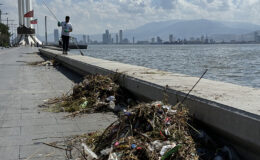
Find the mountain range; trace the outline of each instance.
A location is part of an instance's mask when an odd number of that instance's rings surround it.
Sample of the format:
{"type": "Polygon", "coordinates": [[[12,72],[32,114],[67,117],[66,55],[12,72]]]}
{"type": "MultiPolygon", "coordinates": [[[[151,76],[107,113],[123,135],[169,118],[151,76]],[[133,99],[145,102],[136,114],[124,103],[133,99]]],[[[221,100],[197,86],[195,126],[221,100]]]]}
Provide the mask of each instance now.
{"type": "MultiPolygon", "coordinates": [[[[213,37],[218,37],[220,40],[223,36],[224,39],[234,37],[238,35],[247,34],[255,31],[260,29],[260,25],[253,24],[249,23],[239,22],[233,22],[217,21],[202,19],[196,20],[174,20],[155,22],[148,23],[138,27],[134,29],[128,30],[123,31],[123,37],[131,40],[134,36],[136,40],[149,40],[154,37],[160,36],[164,40],[168,40],[169,35],[172,34],[176,38],[181,38],[200,37],[201,35],[213,37]]],[[[95,40],[102,41],[102,34],[97,34],[93,35],[90,35],[90,39],[95,40]]],[[[82,39],[82,35],[74,35],[80,40],[82,39]]],[[[115,38],[116,33],[112,33],[112,38],[116,39],[115,38]]],[[[54,34],[51,35],[51,39],[54,34]]]]}

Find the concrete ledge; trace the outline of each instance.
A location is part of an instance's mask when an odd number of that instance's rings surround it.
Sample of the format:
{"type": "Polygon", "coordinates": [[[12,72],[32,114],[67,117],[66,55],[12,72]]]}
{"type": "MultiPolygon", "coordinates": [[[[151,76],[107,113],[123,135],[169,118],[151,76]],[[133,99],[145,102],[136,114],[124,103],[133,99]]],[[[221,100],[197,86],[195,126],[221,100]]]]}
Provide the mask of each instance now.
{"type": "MultiPolygon", "coordinates": [[[[232,143],[238,146],[236,149],[247,159],[260,159],[260,89],[256,89],[232,84],[203,79],[202,80],[190,95],[185,103],[189,106],[190,112],[197,119],[214,129],[218,133],[232,141],[232,143]]],[[[111,74],[122,73],[120,81],[121,85],[135,94],[139,95],[152,100],[162,100],[164,93],[168,94],[170,104],[175,104],[182,99],[199,78],[180,74],[176,74],[143,67],[126,64],[84,56],[71,55],[67,56],[61,55],[61,52],[48,49],[40,49],[41,54],[50,58],[54,58],[69,68],[82,75],[89,74],[111,74]]]]}

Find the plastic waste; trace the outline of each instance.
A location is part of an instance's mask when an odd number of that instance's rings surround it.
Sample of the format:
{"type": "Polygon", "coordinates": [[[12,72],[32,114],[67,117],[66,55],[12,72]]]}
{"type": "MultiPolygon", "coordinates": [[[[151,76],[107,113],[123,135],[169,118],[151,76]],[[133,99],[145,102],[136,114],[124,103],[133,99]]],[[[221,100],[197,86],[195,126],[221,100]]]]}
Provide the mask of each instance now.
{"type": "Polygon", "coordinates": [[[163,105],[162,108],[169,110],[171,109],[171,106],[165,105],[163,105]]]}
{"type": "Polygon", "coordinates": [[[115,110],[115,106],[116,106],[114,102],[115,101],[110,101],[109,104],[109,108],[113,110],[115,110]]]}
{"type": "Polygon", "coordinates": [[[172,145],[167,145],[163,146],[160,152],[161,157],[162,156],[170,149],[174,148],[174,147],[177,145],[173,143],[172,145]]]}
{"type": "Polygon", "coordinates": [[[137,147],[136,144],[132,144],[131,147],[133,149],[135,149],[137,147]]]}
{"type": "Polygon", "coordinates": [[[85,155],[86,153],[88,155],[88,159],[92,160],[93,159],[98,159],[98,157],[86,144],[82,143],[82,147],[84,148],[85,155]]]}
{"type": "Polygon", "coordinates": [[[154,141],[151,143],[153,147],[152,148],[156,150],[157,150],[161,149],[163,145],[160,140],[155,140],[157,141],[154,141]]]}
{"type": "Polygon", "coordinates": [[[100,154],[107,156],[105,155],[109,155],[112,150],[112,148],[107,148],[99,152],[102,153],[100,154]]]}
{"type": "Polygon", "coordinates": [[[115,96],[111,96],[105,99],[108,101],[108,102],[117,100],[115,98],[115,96]]]}
{"type": "Polygon", "coordinates": [[[83,108],[83,109],[87,107],[88,103],[88,101],[86,101],[81,104],[81,108],[83,108]]]}
{"type": "Polygon", "coordinates": [[[161,101],[157,101],[151,104],[154,106],[161,107],[162,107],[163,103],[161,101]]]}
{"type": "Polygon", "coordinates": [[[169,129],[167,129],[169,128],[165,129],[165,135],[168,135],[166,136],[170,135],[169,129]]]}
{"type": "Polygon", "coordinates": [[[113,145],[118,146],[119,144],[119,142],[115,142],[115,144],[113,145]]]}
{"type": "Polygon", "coordinates": [[[176,153],[178,151],[181,146],[182,145],[178,145],[168,151],[164,154],[161,160],[165,160],[166,159],[174,153],[176,153]]]}
{"type": "Polygon", "coordinates": [[[110,153],[108,160],[119,160],[117,154],[115,153],[110,153]]]}

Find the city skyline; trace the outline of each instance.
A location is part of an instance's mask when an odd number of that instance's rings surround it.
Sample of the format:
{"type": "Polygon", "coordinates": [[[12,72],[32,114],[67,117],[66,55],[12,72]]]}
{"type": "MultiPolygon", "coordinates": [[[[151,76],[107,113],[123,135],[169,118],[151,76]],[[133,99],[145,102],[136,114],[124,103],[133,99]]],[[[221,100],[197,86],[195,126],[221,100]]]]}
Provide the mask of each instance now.
{"type": "MultiPolygon", "coordinates": [[[[135,37],[133,36],[131,41],[127,38],[123,36],[123,30],[119,30],[118,33],[114,33],[114,38],[113,36],[107,28],[104,33],[102,35],[102,39],[101,41],[93,40],[90,39],[90,35],[84,35],[86,34],[81,35],[82,37],[83,38],[78,40],[76,37],[76,41],[80,44],[207,44],[228,43],[260,43],[260,31],[253,32],[250,39],[248,41],[242,38],[246,35],[241,35],[242,39],[238,40],[222,41],[218,41],[218,42],[213,38],[207,35],[202,35],[198,37],[194,37],[184,38],[176,37],[172,34],[169,34],[168,39],[163,39],[159,36],[152,37],[150,40],[139,40],[135,41],[135,37]],[[120,34],[120,40],[119,38],[118,34],[119,36],[120,34]]],[[[56,39],[57,39],[58,34],[58,29],[55,29],[53,35],[54,33],[54,43],[57,43],[56,39]]]]}
{"type": "MultiPolygon", "coordinates": [[[[87,34],[95,34],[100,33],[107,29],[111,30],[111,32],[116,32],[120,29],[126,30],[134,28],[153,21],[162,21],[174,19],[186,20],[197,19],[204,19],[228,21],[234,21],[247,22],[256,24],[260,24],[258,11],[260,8],[260,1],[254,0],[202,0],[198,1],[184,0],[141,0],[133,1],[135,0],[123,1],[117,0],[113,1],[107,0],[98,1],[90,0],[86,1],[80,0],[71,0],[64,3],[60,0],[46,0],[47,5],[50,7],[61,22],[67,14],[71,16],[71,21],[75,28],[74,33],[78,34],[82,33],[87,34]],[[103,6],[109,6],[107,7],[101,7],[103,6]]],[[[35,15],[38,19],[40,33],[44,35],[44,16],[48,16],[48,32],[51,33],[56,26],[56,21],[46,8],[43,5],[41,0],[34,0],[33,5],[35,9],[35,15]]],[[[8,17],[18,21],[17,12],[17,4],[7,0],[3,0],[0,2],[5,5],[0,8],[5,12],[9,13],[8,17]]]]}

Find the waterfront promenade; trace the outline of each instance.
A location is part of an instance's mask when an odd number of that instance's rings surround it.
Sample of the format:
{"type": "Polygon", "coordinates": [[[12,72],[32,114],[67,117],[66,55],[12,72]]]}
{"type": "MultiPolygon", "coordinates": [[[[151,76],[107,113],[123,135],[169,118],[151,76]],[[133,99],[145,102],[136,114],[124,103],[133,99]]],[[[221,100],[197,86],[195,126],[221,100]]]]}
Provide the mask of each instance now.
{"type": "Polygon", "coordinates": [[[37,106],[43,103],[43,100],[57,96],[59,96],[68,91],[74,83],[80,80],[79,76],[61,67],[58,68],[58,70],[52,67],[34,66],[27,65],[26,62],[39,61],[43,59],[38,55],[33,53],[38,51],[38,48],[20,47],[10,49],[0,50],[0,150],[1,160],[34,159],[41,160],[64,159],[65,152],[42,144],[39,142],[50,142],[63,140],[63,137],[70,135],[74,135],[94,131],[105,127],[114,121],[116,117],[112,113],[104,114],[92,114],[78,118],[72,119],[63,119],[64,113],[54,113],[44,112],[37,106]]]}
{"type": "MultiPolygon", "coordinates": [[[[239,153],[247,159],[259,159],[260,144],[258,140],[260,137],[260,116],[259,107],[260,91],[259,89],[236,85],[229,83],[222,82],[205,79],[202,79],[198,85],[193,90],[185,101],[185,103],[189,109],[189,113],[196,119],[205,124],[214,131],[214,133],[230,142],[235,146],[239,153]]],[[[140,66],[131,65],[118,62],[99,59],[87,56],[73,55],[62,55],[60,51],[44,48],[46,49],[40,49],[40,53],[44,56],[55,59],[67,67],[82,75],[89,74],[101,74],[105,75],[110,74],[117,74],[121,75],[119,79],[120,85],[124,87],[136,95],[152,100],[162,100],[167,93],[168,102],[174,105],[182,100],[189,91],[198,80],[198,77],[192,77],[187,75],[168,72],[148,68],[140,66]]]]}

